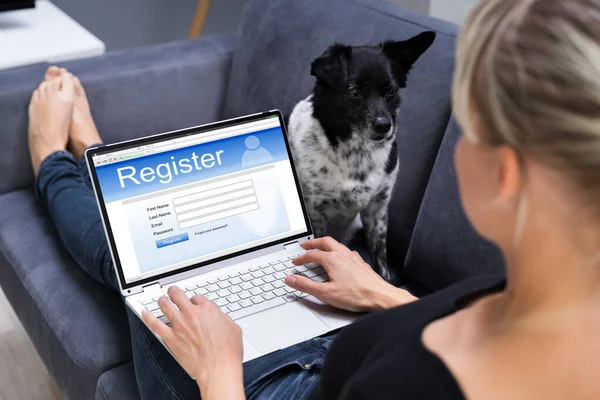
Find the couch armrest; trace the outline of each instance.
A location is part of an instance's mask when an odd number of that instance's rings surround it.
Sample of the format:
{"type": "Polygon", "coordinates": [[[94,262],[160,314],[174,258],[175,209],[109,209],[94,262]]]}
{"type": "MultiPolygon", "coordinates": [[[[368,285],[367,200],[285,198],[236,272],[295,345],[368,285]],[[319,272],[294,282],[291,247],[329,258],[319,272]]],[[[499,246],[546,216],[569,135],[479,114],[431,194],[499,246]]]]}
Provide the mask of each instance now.
{"type": "MultiPolygon", "coordinates": [[[[229,78],[232,56],[236,38],[230,35],[219,35],[124,51],[112,52],[102,56],[59,64],[79,75],[87,91],[93,114],[103,139],[108,143],[179,129],[217,120],[221,117],[221,113],[229,78]]],[[[27,187],[32,183],[33,178],[27,146],[27,109],[31,93],[43,77],[47,64],[0,72],[0,168],[4,173],[0,185],[0,194],[27,187]]]]}

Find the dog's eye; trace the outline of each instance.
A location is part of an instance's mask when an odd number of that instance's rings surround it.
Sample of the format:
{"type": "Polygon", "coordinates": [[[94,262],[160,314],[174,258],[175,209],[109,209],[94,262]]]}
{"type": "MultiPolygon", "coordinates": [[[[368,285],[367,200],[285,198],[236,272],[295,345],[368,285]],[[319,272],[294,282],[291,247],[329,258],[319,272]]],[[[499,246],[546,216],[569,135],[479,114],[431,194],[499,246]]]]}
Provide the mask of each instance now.
{"type": "Polygon", "coordinates": [[[354,98],[358,98],[359,96],[359,92],[357,88],[355,87],[352,87],[348,88],[348,93],[350,97],[354,98]]]}

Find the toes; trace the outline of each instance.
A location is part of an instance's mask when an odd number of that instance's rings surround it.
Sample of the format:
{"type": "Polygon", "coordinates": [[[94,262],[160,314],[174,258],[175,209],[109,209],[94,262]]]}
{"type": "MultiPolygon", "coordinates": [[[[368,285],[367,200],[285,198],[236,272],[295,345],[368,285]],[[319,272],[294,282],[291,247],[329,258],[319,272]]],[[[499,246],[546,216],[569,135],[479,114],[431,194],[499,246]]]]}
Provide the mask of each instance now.
{"type": "Polygon", "coordinates": [[[45,81],[41,82],[36,90],[37,91],[39,96],[41,96],[45,94],[47,90],[48,85],[50,81],[45,81]]]}
{"type": "Polygon", "coordinates": [[[47,90],[52,91],[50,92],[55,92],[60,90],[62,84],[62,80],[60,77],[56,77],[51,80],[47,86],[47,90]]]}
{"type": "Polygon", "coordinates": [[[81,96],[85,94],[85,92],[82,84],[80,80],[77,76],[73,76],[74,87],[75,93],[77,96],[81,96]]]}
{"type": "Polygon", "coordinates": [[[33,91],[30,103],[31,104],[38,101],[39,97],[39,90],[37,89],[33,91]]]}
{"type": "Polygon", "coordinates": [[[56,66],[50,66],[47,70],[44,77],[44,80],[50,80],[56,77],[60,76],[60,68],[56,66]]]}
{"type": "Polygon", "coordinates": [[[70,73],[65,73],[61,79],[62,83],[62,87],[60,88],[61,92],[62,92],[69,95],[74,95],[75,89],[75,85],[74,76],[70,73]]]}

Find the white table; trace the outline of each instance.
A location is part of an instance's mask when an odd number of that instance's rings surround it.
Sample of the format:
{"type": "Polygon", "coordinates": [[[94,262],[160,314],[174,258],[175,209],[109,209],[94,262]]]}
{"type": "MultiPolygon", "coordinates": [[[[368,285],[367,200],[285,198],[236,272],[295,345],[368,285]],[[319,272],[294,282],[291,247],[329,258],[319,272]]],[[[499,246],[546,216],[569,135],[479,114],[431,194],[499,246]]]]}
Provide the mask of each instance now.
{"type": "Polygon", "coordinates": [[[105,44],[89,32],[49,1],[45,0],[37,0],[35,9],[27,9],[0,13],[0,70],[47,62],[54,63],[100,55],[105,52],[105,44]]]}

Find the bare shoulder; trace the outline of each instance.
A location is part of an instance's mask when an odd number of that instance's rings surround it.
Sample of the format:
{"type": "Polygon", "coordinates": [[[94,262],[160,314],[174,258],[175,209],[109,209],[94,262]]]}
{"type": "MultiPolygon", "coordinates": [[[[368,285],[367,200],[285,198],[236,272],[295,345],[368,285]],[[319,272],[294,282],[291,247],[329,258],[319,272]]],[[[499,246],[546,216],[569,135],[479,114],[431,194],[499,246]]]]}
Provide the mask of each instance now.
{"type": "Polygon", "coordinates": [[[600,345],[597,338],[600,334],[600,318],[593,324],[575,324],[570,321],[557,320],[550,326],[529,327],[518,329],[489,324],[488,308],[493,297],[476,303],[463,310],[434,322],[427,326],[422,335],[423,346],[441,360],[458,383],[467,399],[486,399],[493,400],[516,399],[567,399],[590,400],[600,398],[600,382],[597,378],[597,370],[600,358],[600,345]]]}

